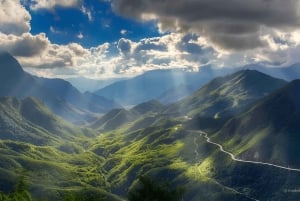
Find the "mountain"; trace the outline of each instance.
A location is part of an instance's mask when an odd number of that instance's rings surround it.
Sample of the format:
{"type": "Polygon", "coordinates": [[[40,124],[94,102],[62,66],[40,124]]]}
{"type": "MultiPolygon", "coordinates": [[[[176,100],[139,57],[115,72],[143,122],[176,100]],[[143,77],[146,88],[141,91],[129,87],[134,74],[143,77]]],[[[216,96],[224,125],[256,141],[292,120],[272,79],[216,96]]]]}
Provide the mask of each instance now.
{"type": "Polygon", "coordinates": [[[53,79],[41,78],[37,78],[38,82],[43,86],[45,87],[58,97],[63,100],[81,109],[88,110],[89,112],[104,113],[105,113],[113,109],[113,108],[117,108],[122,107],[116,103],[112,100],[87,92],[83,94],[74,87],[68,82],[62,79],[53,79]]]}
{"type": "MultiPolygon", "coordinates": [[[[208,134],[212,141],[223,145],[224,149],[234,153],[239,158],[269,162],[299,168],[299,116],[300,111],[299,80],[289,83],[252,70],[244,70],[231,75],[215,79],[190,96],[172,105],[166,106],[155,100],[148,101],[127,109],[113,109],[92,124],[92,129],[85,126],[79,127],[71,125],[55,115],[40,101],[32,97],[21,99],[10,97],[0,97],[0,195],[11,193],[18,180],[18,170],[24,170],[24,176],[34,200],[111,200],[116,201],[125,200],[129,192],[139,189],[139,178],[144,175],[164,187],[187,189],[181,199],[192,201],[207,200],[216,201],[284,200],[298,200],[299,195],[286,189],[297,189],[300,184],[299,172],[282,169],[272,166],[234,161],[229,154],[221,151],[220,147],[208,142],[204,135],[190,126],[193,121],[197,124],[209,124],[214,127],[208,134]],[[223,108],[218,105],[224,100],[230,103],[223,108]],[[217,124],[211,120],[222,120],[217,124]],[[225,124],[222,117],[226,117],[225,124]]],[[[84,94],[93,97],[95,94],[84,94]]]]}
{"type": "Polygon", "coordinates": [[[58,97],[49,90],[43,86],[31,75],[25,72],[15,58],[13,58],[10,54],[6,53],[0,53],[0,96],[11,96],[19,98],[23,98],[32,96],[37,98],[41,100],[56,114],[68,120],[73,121],[81,121],[89,116],[78,109],[77,109],[63,100],[58,97]]]}
{"type": "Polygon", "coordinates": [[[90,121],[95,119],[95,115],[91,113],[104,113],[116,107],[120,106],[114,102],[108,99],[87,93],[86,95],[81,93],[69,83],[60,79],[49,79],[36,77],[24,72],[17,60],[7,53],[0,53],[0,96],[11,96],[19,98],[36,97],[42,101],[56,114],[71,122],[78,122],[82,123],[86,121],[90,121]]]}
{"type": "Polygon", "coordinates": [[[37,145],[42,145],[51,144],[59,141],[62,139],[72,140],[77,136],[84,136],[83,131],[79,128],[66,122],[62,119],[53,114],[48,108],[35,98],[29,97],[22,100],[18,100],[17,98],[9,97],[0,97],[0,140],[12,140],[22,142],[26,142],[37,145]]]}
{"type": "Polygon", "coordinates": [[[250,69],[257,70],[266,74],[270,75],[270,76],[286,80],[287,81],[291,81],[296,79],[300,79],[300,63],[297,63],[290,66],[280,67],[267,67],[260,65],[253,65],[255,64],[245,66],[241,68],[248,69],[250,69]]]}
{"type": "MultiPolygon", "coordinates": [[[[149,119],[147,119],[151,115],[154,122],[153,116],[162,111],[164,107],[161,103],[155,100],[151,100],[151,101],[146,102],[138,105],[129,110],[123,109],[115,109],[109,112],[96,121],[90,126],[93,128],[99,130],[113,130],[119,128],[123,126],[130,125],[137,122],[134,122],[139,119],[143,120],[146,118],[148,123],[149,123],[149,119]]],[[[133,127],[139,127],[135,124],[134,124],[133,127]]],[[[150,125],[144,124],[142,125],[146,126],[150,125]]]]}
{"type": "Polygon", "coordinates": [[[300,161],[299,157],[300,137],[299,133],[300,127],[300,80],[295,80],[287,85],[283,88],[271,94],[265,98],[259,101],[252,107],[237,117],[234,118],[225,124],[215,137],[219,142],[231,142],[225,145],[232,150],[242,158],[250,160],[264,161],[291,167],[300,167],[300,161]]]}
{"type": "Polygon", "coordinates": [[[65,80],[69,82],[74,86],[81,92],[83,93],[89,91],[87,92],[92,92],[103,88],[109,85],[119,81],[124,80],[124,78],[119,78],[103,79],[99,80],[86,78],[87,77],[75,77],[71,78],[66,78],[65,80]]]}
{"type": "Polygon", "coordinates": [[[147,72],[134,78],[114,83],[95,92],[97,94],[104,97],[115,100],[120,103],[124,106],[129,105],[134,105],[154,99],[156,99],[168,90],[175,88],[181,85],[189,85],[194,88],[198,88],[212,79],[222,74],[227,74],[233,71],[235,69],[213,69],[209,67],[203,67],[199,69],[199,72],[187,72],[183,70],[156,70],[147,72]]]}
{"type": "Polygon", "coordinates": [[[109,112],[102,117],[91,125],[92,128],[99,130],[113,130],[121,127],[133,121],[138,118],[138,114],[132,112],[124,109],[113,109],[113,110],[109,112]]]}
{"type": "Polygon", "coordinates": [[[156,99],[165,104],[168,104],[176,102],[186,97],[196,91],[196,90],[194,87],[187,85],[182,84],[178,86],[173,88],[166,91],[156,99]]]}
{"type": "Polygon", "coordinates": [[[180,101],[169,106],[163,113],[181,115],[179,114],[192,116],[196,115],[206,117],[220,118],[230,116],[239,112],[250,104],[259,99],[284,86],[286,82],[282,80],[274,78],[254,70],[245,70],[223,77],[219,77],[211,81],[190,96],[180,101]]]}
{"type": "Polygon", "coordinates": [[[155,100],[150,100],[152,101],[145,102],[138,105],[137,105],[130,110],[133,112],[135,112],[141,115],[151,112],[153,113],[157,113],[162,111],[164,107],[164,105],[162,105],[159,101],[155,100]]]}

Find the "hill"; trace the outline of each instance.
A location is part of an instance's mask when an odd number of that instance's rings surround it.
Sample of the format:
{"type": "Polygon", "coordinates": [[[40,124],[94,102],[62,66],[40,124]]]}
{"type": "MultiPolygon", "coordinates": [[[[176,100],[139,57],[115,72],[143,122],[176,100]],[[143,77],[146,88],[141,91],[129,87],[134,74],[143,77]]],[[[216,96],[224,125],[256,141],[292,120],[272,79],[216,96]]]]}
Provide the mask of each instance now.
{"type": "Polygon", "coordinates": [[[102,113],[102,114],[107,112],[115,108],[117,108],[122,107],[116,103],[112,100],[87,92],[83,94],[74,87],[68,82],[62,79],[53,79],[41,78],[37,78],[38,81],[42,86],[46,88],[58,97],[63,100],[69,103],[78,108],[89,111],[89,112],[102,113]]]}
{"type": "Polygon", "coordinates": [[[274,78],[254,70],[245,70],[223,77],[219,77],[211,81],[202,87],[190,96],[180,101],[169,106],[164,112],[169,113],[179,114],[192,116],[196,115],[198,116],[218,118],[229,117],[240,112],[251,103],[284,86],[286,82],[282,80],[274,78]]]}
{"type": "MultiPolygon", "coordinates": [[[[67,140],[71,140],[77,137],[85,135],[82,129],[68,123],[62,119],[52,113],[48,108],[35,98],[29,97],[23,100],[19,100],[15,98],[9,97],[0,97],[0,139],[5,140],[12,140],[21,142],[25,142],[37,145],[41,145],[52,144],[58,142],[63,139],[67,140]]],[[[86,135],[92,135],[92,132],[87,132],[86,135]]]]}
{"type": "Polygon", "coordinates": [[[292,167],[300,167],[300,161],[298,156],[300,144],[300,136],[298,131],[300,130],[300,97],[299,93],[300,87],[300,80],[295,80],[287,85],[283,88],[271,94],[265,98],[259,101],[251,108],[240,115],[228,121],[215,137],[219,141],[227,142],[226,146],[235,152],[240,157],[253,160],[261,161],[265,161],[292,167]]]}
{"type": "MultiPolygon", "coordinates": [[[[119,128],[123,126],[129,126],[139,119],[143,120],[145,117],[154,116],[158,113],[161,112],[164,107],[162,104],[157,101],[153,100],[143,103],[142,103],[128,110],[124,109],[116,109],[112,110],[100,118],[91,125],[92,128],[99,130],[113,130],[119,128]]],[[[144,124],[142,125],[146,126],[150,126],[146,124],[144,124]]]]}

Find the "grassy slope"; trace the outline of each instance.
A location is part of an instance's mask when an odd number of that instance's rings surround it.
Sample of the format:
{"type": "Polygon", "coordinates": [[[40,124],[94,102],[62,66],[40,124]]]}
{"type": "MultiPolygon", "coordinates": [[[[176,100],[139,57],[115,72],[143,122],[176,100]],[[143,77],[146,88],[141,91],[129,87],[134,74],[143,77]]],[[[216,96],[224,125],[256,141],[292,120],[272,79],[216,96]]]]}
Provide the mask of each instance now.
{"type": "Polygon", "coordinates": [[[59,199],[66,191],[78,191],[83,189],[97,191],[101,194],[110,197],[113,196],[105,191],[111,186],[107,183],[104,172],[101,168],[104,159],[87,150],[90,143],[89,141],[95,137],[95,133],[92,129],[82,128],[72,125],[55,115],[46,107],[37,100],[32,98],[27,98],[21,101],[14,98],[0,98],[0,131],[1,135],[0,148],[0,179],[0,189],[10,192],[18,178],[18,172],[25,170],[27,175],[31,190],[35,197],[54,199],[59,199]]]}
{"type": "Polygon", "coordinates": [[[298,156],[300,143],[300,136],[298,132],[300,128],[299,124],[300,118],[300,99],[299,94],[300,84],[299,80],[293,82],[262,100],[257,102],[252,108],[227,122],[225,126],[216,134],[216,138],[220,141],[227,141],[226,146],[242,157],[254,160],[263,161],[267,161],[287,166],[300,167],[300,160],[298,156]]]}
{"type": "MultiPolygon", "coordinates": [[[[138,177],[145,174],[162,181],[168,181],[175,185],[183,185],[188,189],[184,200],[216,200],[220,199],[227,200],[249,200],[245,195],[240,195],[230,189],[225,187],[214,178],[214,157],[210,155],[215,153],[215,148],[207,144],[196,135],[186,131],[181,121],[175,120],[165,120],[155,124],[147,128],[139,129],[133,131],[130,126],[102,134],[91,148],[92,152],[106,159],[102,167],[107,173],[107,181],[111,184],[112,192],[125,196],[129,190],[135,186],[138,177]],[[194,155],[197,148],[199,155],[194,155]]],[[[229,163],[227,158],[225,163],[229,163]]]]}
{"type": "Polygon", "coordinates": [[[259,99],[283,86],[286,82],[282,80],[273,78],[257,71],[246,70],[244,71],[240,71],[231,75],[217,78],[205,85],[193,94],[179,102],[171,105],[165,112],[168,113],[173,113],[186,114],[192,116],[196,115],[200,116],[217,118],[230,116],[239,112],[249,104],[259,99]]]}
{"type": "MultiPolygon", "coordinates": [[[[108,191],[125,197],[128,190],[135,187],[138,176],[146,174],[158,180],[170,181],[172,185],[185,186],[187,190],[184,199],[191,201],[208,200],[212,201],[225,200],[236,201],[250,200],[249,196],[266,200],[297,200],[297,194],[289,193],[284,190],[298,188],[300,179],[299,175],[294,173],[263,166],[237,163],[232,161],[228,156],[220,152],[215,146],[207,144],[197,133],[189,132],[189,125],[184,117],[179,117],[175,119],[169,119],[164,115],[151,112],[143,115],[138,115],[130,121],[126,120],[119,126],[113,127],[108,131],[97,137],[90,136],[88,137],[82,134],[70,136],[57,140],[57,136],[46,130],[51,130],[56,128],[45,128],[49,124],[43,125],[43,118],[30,118],[30,111],[23,116],[29,115],[26,120],[28,124],[34,124],[36,129],[45,131],[45,136],[53,136],[53,139],[49,145],[40,146],[7,140],[2,140],[0,144],[0,154],[1,160],[0,167],[0,189],[11,189],[20,169],[26,169],[32,191],[36,197],[48,197],[60,199],[62,193],[81,190],[94,191],[96,186],[98,192],[103,196],[108,196],[116,200],[108,191]]],[[[12,107],[13,114],[11,118],[20,118],[19,110],[14,110],[15,104],[10,103],[6,106],[12,107]]],[[[256,133],[258,138],[249,138],[250,145],[258,142],[263,134],[256,133]]],[[[51,116],[46,115],[55,126],[60,125],[51,116]]],[[[48,113],[42,108],[36,107],[36,111],[31,111],[40,113],[48,113]]],[[[114,114],[106,118],[114,125],[114,114]]],[[[232,146],[231,137],[225,147],[232,146]]],[[[125,110],[115,110],[117,114],[122,114],[125,110]]]]}

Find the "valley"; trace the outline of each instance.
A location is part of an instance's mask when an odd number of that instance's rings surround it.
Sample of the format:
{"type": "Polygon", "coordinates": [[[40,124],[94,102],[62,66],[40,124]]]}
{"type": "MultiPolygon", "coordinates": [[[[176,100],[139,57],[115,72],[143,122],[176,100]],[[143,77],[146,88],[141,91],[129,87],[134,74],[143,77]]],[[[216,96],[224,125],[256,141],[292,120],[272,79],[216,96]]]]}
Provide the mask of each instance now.
{"type": "MultiPolygon", "coordinates": [[[[176,89],[165,89],[164,104],[154,99],[159,97],[157,92],[126,101],[130,104],[140,102],[132,107],[123,107],[119,102],[126,94],[118,94],[118,101],[89,92],[81,93],[68,82],[58,79],[45,79],[36,77],[24,72],[16,60],[8,54],[1,54],[0,59],[0,68],[2,77],[0,91],[0,199],[8,200],[17,193],[16,187],[21,177],[27,185],[26,189],[21,192],[22,196],[30,194],[32,200],[46,200],[78,201],[87,200],[116,201],[127,200],[130,193],[137,191],[141,185],[140,178],[147,177],[163,186],[167,183],[169,193],[183,188],[182,200],[189,201],[241,201],[260,200],[297,201],[300,195],[293,190],[300,187],[299,135],[300,105],[299,91],[300,83],[298,79],[290,82],[267,75],[255,70],[244,70],[209,80],[189,93],[175,93],[176,89]],[[170,101],[170,97],[175,97],[174,102],[170,101]],[[3,79],[10,76],[13,80],[3,79]],[[13,81],[14,85],[7,85],[13,81]]],[[[141,76],[128,83],[141,81],[141,76]]],[[[161,79],[165,79],[170,77],[167,72],[161,79]]],[[[118,88],[118,83],[108,87],[118,88]]],[[[183,86],[178,89],[188,89],[183,86]]],[[[105,89],[101,93],[106,94],[105,89]]]]}

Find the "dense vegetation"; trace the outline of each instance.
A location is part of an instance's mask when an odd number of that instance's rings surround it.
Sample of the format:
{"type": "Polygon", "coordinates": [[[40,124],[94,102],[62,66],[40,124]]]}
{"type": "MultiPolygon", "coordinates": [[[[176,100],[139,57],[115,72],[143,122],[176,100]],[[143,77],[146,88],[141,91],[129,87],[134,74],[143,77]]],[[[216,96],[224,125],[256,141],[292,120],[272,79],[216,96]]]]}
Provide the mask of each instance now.
{"type": "MultiPolygon", "coordinates": [[[[166,107],[156,101],[145,102],[130,109],[114,109],[91,123],[83,126],[72,124],[57,116],[41,101],[31,97],[18,99],[10,97],[0,98],[0,200],[9,201],[37,200],[86,201],[118,201],[126,199],[130,201],[144,200],[171,201],[176,200],[195,201],[207,200],[212,201],[285,200],[298,200],[298,194],[293,192],[300,184],[300,173],[262,165],[236,162],[227,154],[220,151],[219,147],[209,143],[196,130],[200,129],[208,132],[210,137],[241,158],[254,160],[256,152],[261,156],[255,159],[299,167],[299,111],[299,81],[293,82],[281,89],[285,82],[254,71],[243,71],[232,75],[215,79],[188,97],[166,107]],[[26,174],[20,174],[24,169],[26,174]]],[[[15,71],[22,76],[24,72],[16,67],[15,71]]],[[[84,111],[75,111],[83,115],[84,111]]]]}

